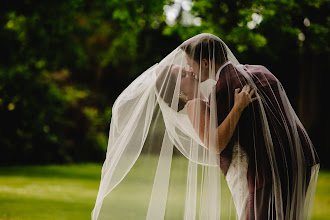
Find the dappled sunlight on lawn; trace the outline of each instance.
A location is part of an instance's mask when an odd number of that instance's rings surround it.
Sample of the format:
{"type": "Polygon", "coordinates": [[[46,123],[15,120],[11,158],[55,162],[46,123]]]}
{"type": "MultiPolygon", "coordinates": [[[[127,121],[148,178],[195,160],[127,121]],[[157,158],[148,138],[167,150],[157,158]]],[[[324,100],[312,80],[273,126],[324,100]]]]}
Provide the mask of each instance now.
{"type": "MultiPolygon", "coordinates": [[[[97,194],[100,181],[101,171],[101,164],[81,164],[79,165],[68,165],[30,166],[4,167],[0,167],[0,219],[3,220],[21,219],[46,220],[60,219],[77,220],[89,219],[97,194]]],[[[153,166],[158,162],[153,158],[149,158],[148,162],[144,164],[137,164],[118,187],[115,188],[109,199],[104,202],[114,220],[119,213],[127,212],[126,219],[136,219],[137,216],[144,216],[145,212],[137,211],[137,206],[141,207],[145,209],[148,205],[150,193],[144,190],[151,188],[144,185],[152,184],[153,181],[143,169],[147,166],[153,166]]],[[[321,171],[319,176],[314,205],[312,219],[327,219],[330,214],[330,188],[328,183],[330,180],[330,172],[321,171]]],[[[177,219],[173,216],[181,216],[183,208],[185,176],[180,173],[176,172],[172,169],[173,174],[171,184],[176,184],[175,187],[171,187],[167,199],[177,201],[176,207],[167,207],[172,211],[167,211],[166,215],[168,219],[177,219]]],[[[222,210],[224,215],[228,216],[230,201],[226,204],[222,204],[222,210]]],[[[185,162],[181,158],[177,160],[174,156],[174,162],[175,166],[185,166],[185,162]]],[[[222,189],[224,193],[229,193],[227,186],[223,184],[222,189]]]]}

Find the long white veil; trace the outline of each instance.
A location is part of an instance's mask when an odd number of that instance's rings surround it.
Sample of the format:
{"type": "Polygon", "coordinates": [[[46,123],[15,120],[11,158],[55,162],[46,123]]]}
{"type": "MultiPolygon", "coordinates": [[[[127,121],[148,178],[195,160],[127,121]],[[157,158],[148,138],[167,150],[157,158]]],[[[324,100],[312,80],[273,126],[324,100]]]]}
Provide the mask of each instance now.
{"type": "Polygon", "coordinates": [[[208,220],[229,219],[266,219],[310,219],[319,166],[319,160],[306,131],[292,108],[281,84],[265,67],[260,66],[240,65],[228,47],[217,37],[210,34],[200,34],[186,41],[162,60],[144,72],[127,87],[117,99],[113,106],[106,159],[103,165],[99,190],[91,219],[138,219],[157,220],[163,219],[208,220]],[[246,84],[255,89],[256,100],[243,110],[236,123],[231,120],[228,129],[221,129],[232,110],[235,103],[235,88],[243,89],[246,84]]]}

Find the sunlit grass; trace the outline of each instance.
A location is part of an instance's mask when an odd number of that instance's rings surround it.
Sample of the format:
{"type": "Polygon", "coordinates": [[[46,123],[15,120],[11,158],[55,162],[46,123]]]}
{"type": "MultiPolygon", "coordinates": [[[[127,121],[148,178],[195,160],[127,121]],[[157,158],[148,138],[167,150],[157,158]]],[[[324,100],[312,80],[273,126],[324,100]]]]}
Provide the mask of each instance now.
{"type": "Polygon", "coordinates": [[[328,171],[323,171],[321,170],[319,174],[315,196],[314,204],[313,207],[312,218],[313,220],[330,219],[330,172],[328,171]]]}
{"type": "MultiPolygon", "coordinates": [[[[25,219],[42,220],[75,219],[79,220],[90,219],[90,215],[93,208],[98,190],[101,171],[101,165],[97,164],[82,164],[78,165],[64,165],[32,166],[0,167],[0,220],[16,220],[25,219]]],[[[143,197],[144,185],[152,182],[150,175],[142,170],[138,168],[128,176],[113,192],[113,200],[107,202],[112,203],[114,220],[116,211],[123,213],[128,210],[133,206],[140,202],[141,198],[146,201],[140,204],[142,208],[148,205],[148,196],[143,197]]],[[[330,172],[326,171],[320,171],[314,205],[312,219],[329,219],[330,213],[330,172]]],[[[181,201],[181,196],[184,192],[184,185],[176,185],[176,187],[172,187],[173,191],[170,191],[168,199],[175,201],[181,201]]],[[[170,182],[170,184],[176,184],[180,182],[185,182],[185,178],[180,173],[176,173],[175,182],[170,182]]],[[[148,163],[154,167],[156,160],[152,159],[148,163]]],[[[179,207],[172,207],[173,213],[175,209],[179,210],[183,209],[179,207]]],[[[174,161],[178,167],[182,161],[174,161]]],[[[172,212],[166,212],[166,215],[171,215],[172,212]]]]}
{"type": "Polygon", "coordinates": [[[90,219],[90,214],[94,204],[98,189],[101,165],[89,164],[85,165],[65,166],[34,166],[20,167],[0,168],[0,219],[6,220],[9,219],[41,219],[45,220],[52,219],[90,219]]]}

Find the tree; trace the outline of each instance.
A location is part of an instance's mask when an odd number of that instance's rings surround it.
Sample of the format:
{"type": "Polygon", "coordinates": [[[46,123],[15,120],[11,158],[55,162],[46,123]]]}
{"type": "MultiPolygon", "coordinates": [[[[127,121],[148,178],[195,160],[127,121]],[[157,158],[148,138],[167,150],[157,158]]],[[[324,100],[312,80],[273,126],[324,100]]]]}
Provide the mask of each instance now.
{"type": "Polygon", "coordinates": [[[0,126],[1,135],[0,139],[2,162],[7,164],[24,163],[50,163],[82,161],[103,161],[106,149],[112,102],[129,82],[134,79],[141,69],[140,65],[136,65],[137,58],[142,54],[137,52],[142,31],[151,30],[155,21],[161,23],[163,18],[162,13],[163,1],[100,0],[94,1],[73,0],[65,1],[17,1],[13,0],[1,8],[0,21],[2,25],[0,31],[2,55],[0,63],[0,111],[2,122],[0,126]]]}
{"type": "Polygon", "coordinates": [[[189,13],[191,18],[200,18],[200,25],[187,24],[183,18],[188,13],[181,7],[175,22],[164,30],[164,34],[172,35],[177,34],[184,40],[199,33],[206,32],[214,34],[223,39],[241,63],[258,64],[264,65],[279,78],[287,92],[289,98],[303,123],[307,129],[316,148],[320,155],[323,166],[330,168],[330,164],[324,156],[329,154],[326,146],[329,141],[328,135],[329,129],[327,125],[330,121],[329,115],[323,103],[327,98],[326,83],[328,82],[329,56],[330,49],[329,45],[330,13],[330,1],[308,0],[301,1],[287,0],[274,1],[270,0],[250,0],[246,1],[216,0],[201,0],[199,1],[192,1],[193,5],[189,13]]]}

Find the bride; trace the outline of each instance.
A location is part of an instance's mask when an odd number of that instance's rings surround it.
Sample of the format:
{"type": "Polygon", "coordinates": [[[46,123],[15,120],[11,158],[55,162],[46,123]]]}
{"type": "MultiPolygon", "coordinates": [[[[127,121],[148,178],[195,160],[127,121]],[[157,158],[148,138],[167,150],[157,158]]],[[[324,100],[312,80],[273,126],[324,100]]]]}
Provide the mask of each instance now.
{"type": "Polygon", "coordinates": [[[91,219],[183,219],[187,220],[196,219],[204,220],[209,219],[231,218],[231,200],[234,204],[237,218],[242,219],[310,219],[319,165],[319,160],[306,131],[292,108],[281,84],[265,67],[257,65],[241,65],[222,40],[212,34],[200,34],[184,42],[160,62],[144,72],[122,92],[113,105],[107,154],[103,165],[100,186],[91,219]],[[221,172],[227,182],[222,184],[221,172]],[[226,184],[231,192],[226,193],[226,184]],[[153,164],[145,161],[156,161],[153,164]],[[121,203],[122,198],[127,198],[121,203]]]}

